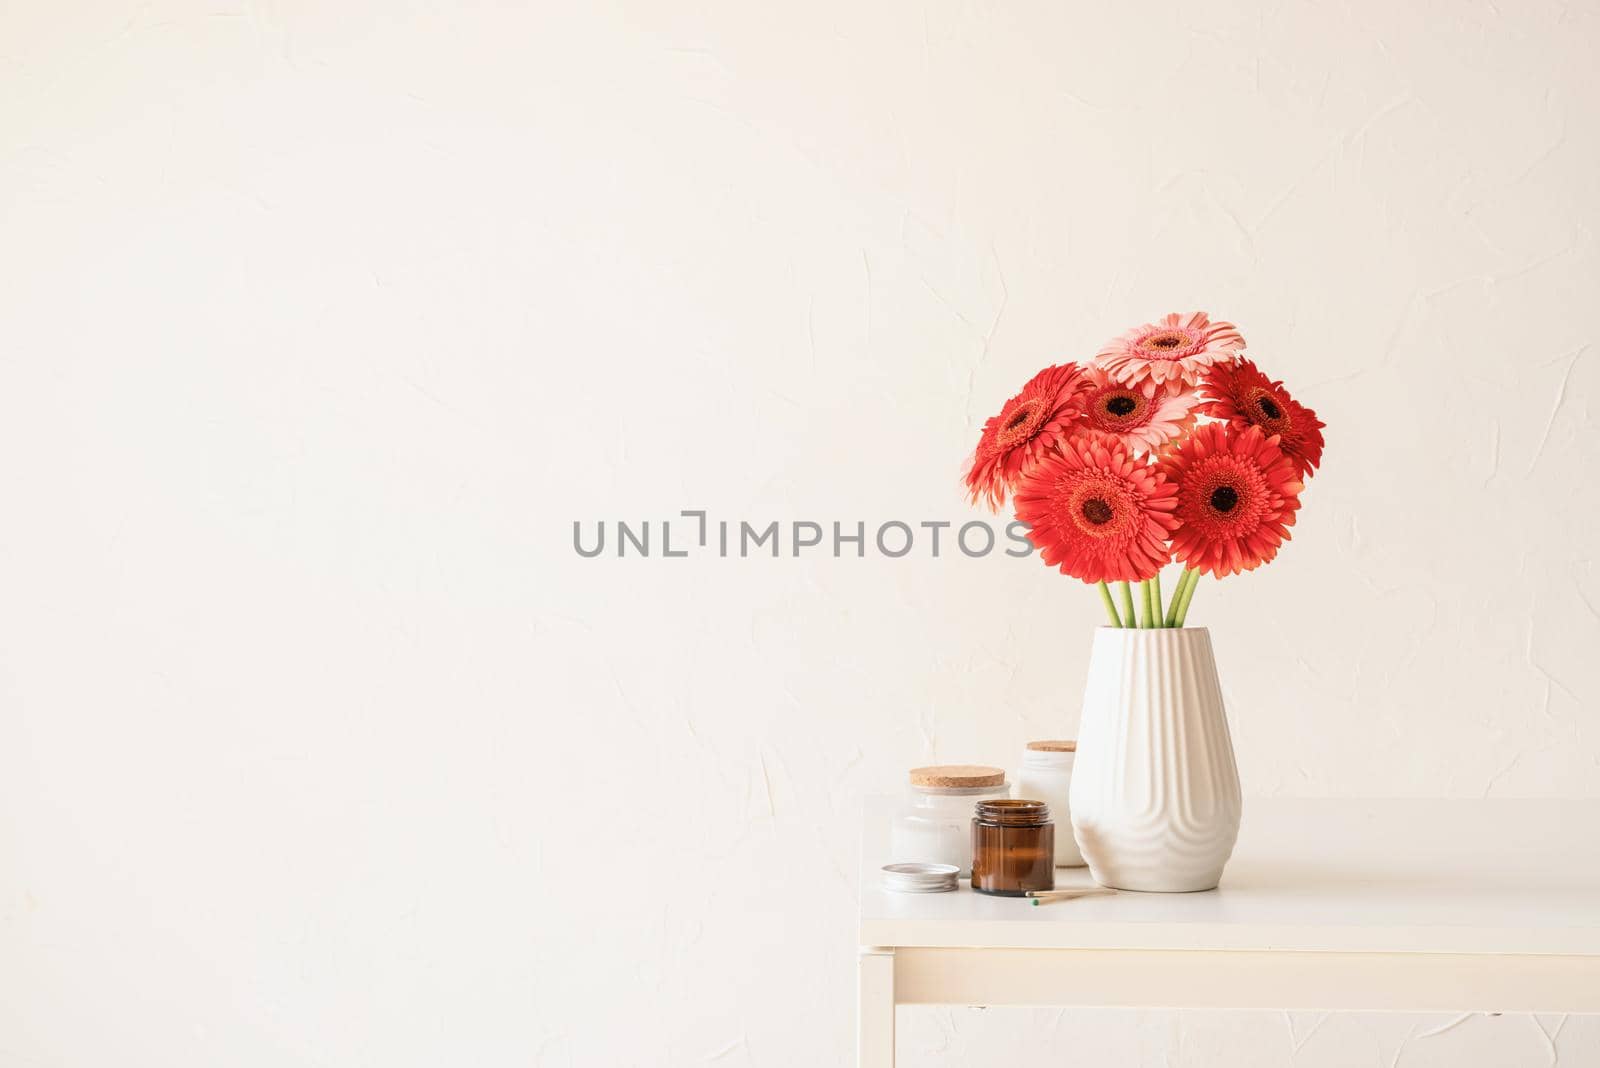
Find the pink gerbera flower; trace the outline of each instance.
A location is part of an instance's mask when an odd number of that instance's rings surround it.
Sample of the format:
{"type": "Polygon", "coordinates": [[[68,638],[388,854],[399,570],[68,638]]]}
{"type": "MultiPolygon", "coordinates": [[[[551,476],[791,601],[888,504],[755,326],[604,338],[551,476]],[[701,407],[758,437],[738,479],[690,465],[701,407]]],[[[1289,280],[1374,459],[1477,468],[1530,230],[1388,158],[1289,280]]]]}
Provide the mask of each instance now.
{"type": "Polygon", "coordinates": [[[1092,365],[1108,372],[1129,385],[1140,385],[1146,382],[1191,387],[1197,385],[1204,369],[1246,347],[1244,340],[1232,322],[1211,322],[1205,311],[1185,314],[1169,314],[1157,322],[1137,327],[1108,343],[1095,358],[1092,365]]]}
{"type": "Polygon", "coordinates": [[[1195,410],[1202,400],[1197,392],[1183,389],[1176,383],[1164,387],[1148,381],[1143,387],[1128,386],[1103,370],[1090,369],[1087,374],[1092,385],[1084,400],[1085,411],[1079,422],[1081,428],[1099,431],[1120,440],[1132,453],[1152,453],[1192,428],[1196,420],[1195,410]]]}

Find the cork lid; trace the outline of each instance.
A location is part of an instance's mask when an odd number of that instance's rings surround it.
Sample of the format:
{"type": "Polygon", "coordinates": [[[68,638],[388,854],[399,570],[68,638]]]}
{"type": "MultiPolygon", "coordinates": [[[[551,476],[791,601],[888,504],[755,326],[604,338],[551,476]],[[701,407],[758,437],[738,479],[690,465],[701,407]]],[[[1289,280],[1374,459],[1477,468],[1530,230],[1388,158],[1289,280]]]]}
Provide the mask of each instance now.
{"type": "Polygon", "coordinates": [[[1000,786],[1006,782],[1004,769],[979,765],[940,765],[915,768],[910,771],[910,781],[913,786],[949,788],[960,788],[1000,786]]]}
{"type": "Polygon", "coordinates": [[[1077,747],[1076,740],[1041,740],[1027,742],[1026,750],[1044,752],[1075,752],[1077,747]]]}

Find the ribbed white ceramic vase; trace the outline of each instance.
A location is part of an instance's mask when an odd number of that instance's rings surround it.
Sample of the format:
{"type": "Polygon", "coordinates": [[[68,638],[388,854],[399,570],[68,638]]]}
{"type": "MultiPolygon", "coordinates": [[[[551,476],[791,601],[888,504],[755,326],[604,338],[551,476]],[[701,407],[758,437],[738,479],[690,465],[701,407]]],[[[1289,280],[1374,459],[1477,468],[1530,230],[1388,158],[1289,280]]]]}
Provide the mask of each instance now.
{"type": "Polygon", "coordinates": [[[1089,668],[1070,796],[1073,833],[1095,881],[1107,886],[1136,891],[1185,892],[1215,888],[1235,844],[1241,815],[1241,799],[1234,755],[1208,631],[1204,628],[1142,629],[1098,628],[1089,668]]]}

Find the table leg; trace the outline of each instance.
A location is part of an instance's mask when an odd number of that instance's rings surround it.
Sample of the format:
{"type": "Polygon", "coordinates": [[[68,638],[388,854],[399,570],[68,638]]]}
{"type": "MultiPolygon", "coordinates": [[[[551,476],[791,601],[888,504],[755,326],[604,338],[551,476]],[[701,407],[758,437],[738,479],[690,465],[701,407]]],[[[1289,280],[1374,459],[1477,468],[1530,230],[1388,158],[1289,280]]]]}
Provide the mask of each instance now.
{"type": "Polygon", "coordinates": [[[858,960],[858,1068],[893,1068],[895,1061],[895,1012],[894,979],[895,950],[891,947],[861,947],[858,960]]]}

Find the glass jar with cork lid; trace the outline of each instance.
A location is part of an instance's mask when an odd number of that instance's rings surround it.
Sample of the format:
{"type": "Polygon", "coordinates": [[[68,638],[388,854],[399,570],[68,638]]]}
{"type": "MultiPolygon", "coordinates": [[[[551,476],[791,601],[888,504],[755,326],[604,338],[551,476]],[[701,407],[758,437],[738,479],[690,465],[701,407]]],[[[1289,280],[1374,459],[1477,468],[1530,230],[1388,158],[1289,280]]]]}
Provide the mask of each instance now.
{"type": "Polygon", "coordinates": [[[1075,740],[1040,740],[1027,742],[1016,778],[1015,797],[1044,801],[1050,810],[1056,827],[1054,839],[1054,865],[1058,867],[1080,867],[1086,864],[1077,845],[1071,826],[1070,791],[1076,745],[1075,740]]]}
{"type": "Polygon", "coordinates": [[[972,865],[971,824],[976,802],[1008,797],[1010,788],[1003,769],[979,765],[940,765],[915,768],[910,771],[908,794],[891,827],[891,860],[898,862],[920,862],[955,865],[964,879],[970,874],[972,865]]]}

